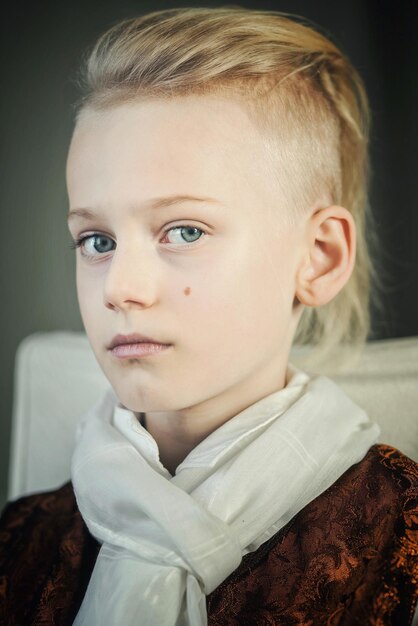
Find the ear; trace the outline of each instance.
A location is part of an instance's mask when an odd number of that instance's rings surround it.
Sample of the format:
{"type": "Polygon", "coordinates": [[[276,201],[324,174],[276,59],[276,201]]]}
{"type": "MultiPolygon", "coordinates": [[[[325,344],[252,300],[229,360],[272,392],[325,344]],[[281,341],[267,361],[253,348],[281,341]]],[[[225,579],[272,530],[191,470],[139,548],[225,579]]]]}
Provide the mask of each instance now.
{"type": "Polygon", "coordinates": [[[307,224],[304,259],[297,273],[296,297],[301,303],[311,307],[321,306],[331,301],[344,286],[350,277],[354,267],[356,247],[356,230],[353,218],[348,210],[339,206],[330,206],[324,209],[317,210],[310,216],[307,224]]]}

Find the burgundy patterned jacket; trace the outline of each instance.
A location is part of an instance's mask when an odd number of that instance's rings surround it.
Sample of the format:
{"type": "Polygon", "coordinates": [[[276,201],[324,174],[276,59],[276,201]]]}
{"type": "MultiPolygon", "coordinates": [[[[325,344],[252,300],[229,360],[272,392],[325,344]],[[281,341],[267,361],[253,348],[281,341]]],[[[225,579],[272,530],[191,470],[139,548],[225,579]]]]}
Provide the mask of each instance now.
{"type": "MultiPolygon", "coordinates": [[[[352,466],[329,488],[305,507],[283,528],[255,552],[245,555],[239,567],[207,597],[208,626],[407,626],[411,624],[418,596],[418,464],[390,445],[377,444],[372,446],[362,461],[352,466]]],[[[7,505],[0,520],[0,624],[6,626],[39,625],[70,625],[80,607],[100,546],[87,529],[77,507],[71,481],[54,491],[23,497],[7,505]]]]}

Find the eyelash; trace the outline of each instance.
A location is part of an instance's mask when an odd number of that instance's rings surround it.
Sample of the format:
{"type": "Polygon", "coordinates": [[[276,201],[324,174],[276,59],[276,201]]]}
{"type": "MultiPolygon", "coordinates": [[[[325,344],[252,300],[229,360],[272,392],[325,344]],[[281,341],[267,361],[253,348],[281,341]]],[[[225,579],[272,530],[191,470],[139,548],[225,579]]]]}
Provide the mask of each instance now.
{"type": "MultiPolygon", "coordinates": [[[[100,236],[105,238],[112,239],[100,233],[93,232],[91,234],[80,237],[76,239],[70,243],[70,248],[75,249],[80,248],[82,255],[86,258],[96,258],[100,257],[103,253],[98,253],[97,255],[93,255],[87,254],[82,251],[82,246],[84,242],[92,238],[100,236]]],[[[192,228],[204,234],[207,234],[206,231],[193,225],[189,224],[180,224],[166,229],[163,233],[164,237],[165,237],[167,233],[173,230],[185,228],[192,228]]],[[[199,237],[199,239],[194,242],[187,243],[183,244],[187,247],[193,246],[193,245],[198,243],[203,237],[199,237]]],[[[181,244],[175,247],[182,247],[181,244]]]]}

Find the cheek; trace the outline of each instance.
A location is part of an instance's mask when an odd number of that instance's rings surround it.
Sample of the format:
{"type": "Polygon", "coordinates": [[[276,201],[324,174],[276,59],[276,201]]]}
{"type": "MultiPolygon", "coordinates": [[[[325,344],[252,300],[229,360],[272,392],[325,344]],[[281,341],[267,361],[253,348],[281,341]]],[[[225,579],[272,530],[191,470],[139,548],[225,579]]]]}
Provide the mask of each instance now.
{"type": "Polygon", "coordinates": [[[102,304],[103,300],[100,289],[100,282],[91,280],[87,274],[79,269],[79,265],[77,263],[76,278],[76,282],[77,294],[80,312],[82,319],[88,333],[94,330],[95,325],[93,320],[97,319],[97,307],[102,304]]]}
{"type": "Polygon", "coordinates": [[[291,263],[287,257],[283,244],[269,247],[268,241],[254,242],[250,236],[242,244],[231,246],[233,255],[220,255],[217,262],[212,259],[191,290],[185,286],[183,300],[185,305],[184,314],[188,319],[187,328],[196,327],[202,340],[210,343],[214,336],[223,336],[226,342],[240,340],[254,334],[254,329],[268,328],[269,332],[274,332],[277,326],[285,323],[293,302],[293,289],[291,263]],[[188,293],[191,298],[185,298],[188,293]],[[205,331],[202,337],[203,327],[205,331]]]}

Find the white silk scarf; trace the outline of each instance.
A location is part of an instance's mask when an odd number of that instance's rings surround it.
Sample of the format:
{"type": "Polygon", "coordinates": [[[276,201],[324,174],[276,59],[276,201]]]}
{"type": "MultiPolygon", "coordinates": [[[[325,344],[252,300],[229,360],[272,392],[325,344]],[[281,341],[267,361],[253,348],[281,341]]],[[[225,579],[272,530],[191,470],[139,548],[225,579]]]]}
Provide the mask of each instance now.
{"type": "Polygon", "coordinates": [[[327,377],[310,378],[303,372],[289,365],[286,386],[258,401],[229,420],[200,443],[177,468],[174,477],[150,453],[154,440],[139,423],[134,413],[123,407],[112,390],[106,392],[80,422],[72,465],[72,480],[79,510],[92,535],[102,544],[87,590],[74,624],[78,626],[203,626],[207,624],[206,597],[237,568],[245,554],[254,550],[276,533],[306,505],[329,487],[350,467],[361,460],[377,439],[381,429],[327,377]]]}

